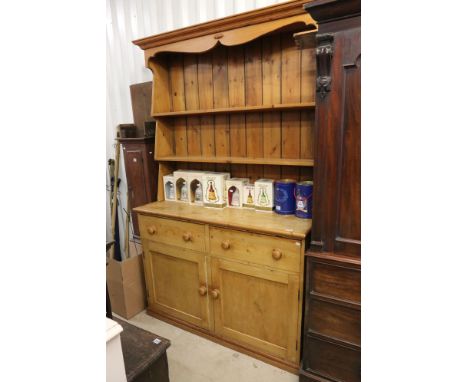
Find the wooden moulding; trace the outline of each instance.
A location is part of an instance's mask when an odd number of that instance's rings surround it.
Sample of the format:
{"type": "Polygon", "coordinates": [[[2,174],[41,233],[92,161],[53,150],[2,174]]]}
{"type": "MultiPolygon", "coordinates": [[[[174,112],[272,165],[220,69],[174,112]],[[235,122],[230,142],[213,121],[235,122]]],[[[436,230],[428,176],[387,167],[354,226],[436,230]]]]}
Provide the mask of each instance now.
{"type": "Polygon", "coordinates": [[[132,42],[145,51],[145,60],[148,64],[148,59],[158,53],[164,51],[202,52],[211,48],[219,42],[225,45],[235,45],[245,43],[265,34],[295,23],[302,23],[316,30],[318,24],[303,10],[303,5],[308,2],[305,0],[295,0],[227,17],[172,31],[136,40],[132,42]]]}
{"type": "Polygon", "coordinates": [[[257,38],[286,27],[296,25],[305,28],[309,26],[315,27],[314,20],[307,14],[306,14],[273,21],[258,25],[248,26],[241,28],[225,31],[211,35],[204,36],[173,43],[152,48],[145,50],[145,62],[150,69],[151,58],[162,52],[168,52],[199,53],[205,52],[213,48],[219,44],[225,46],[233,46],[245,44],[257,38]]]}

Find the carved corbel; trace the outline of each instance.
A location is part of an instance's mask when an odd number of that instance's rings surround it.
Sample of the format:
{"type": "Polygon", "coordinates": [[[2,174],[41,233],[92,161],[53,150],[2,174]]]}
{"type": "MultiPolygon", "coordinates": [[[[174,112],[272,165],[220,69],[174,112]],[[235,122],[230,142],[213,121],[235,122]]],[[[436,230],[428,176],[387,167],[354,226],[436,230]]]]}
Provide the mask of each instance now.
{"type": "Polygon", "coordinates": [[[326,97],[327,93],[331,91],[331,65],[333,54],[333,44],[334,38],[333,34],[325,34],[321,35],[317,35],[317,41],[316,56],[317,68],[316,91],[320,96],[322,100],[326,97]]]}

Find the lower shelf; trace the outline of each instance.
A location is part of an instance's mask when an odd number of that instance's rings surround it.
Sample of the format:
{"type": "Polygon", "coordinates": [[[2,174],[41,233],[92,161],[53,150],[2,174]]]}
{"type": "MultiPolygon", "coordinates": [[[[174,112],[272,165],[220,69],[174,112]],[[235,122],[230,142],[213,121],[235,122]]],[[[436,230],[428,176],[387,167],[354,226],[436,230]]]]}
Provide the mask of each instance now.
{"type": "Polygon", "coordinates": [[[148,307],[146,313],[163,321],[212,341],[219,344],[252,357],[259,360],[297,375],[299,375],[299,371],[298,366],[289,362],[277,359],[265,353],[254,351],[232,341],[221,338],[212,333],[181,321],[155,312],[148,307]]]}

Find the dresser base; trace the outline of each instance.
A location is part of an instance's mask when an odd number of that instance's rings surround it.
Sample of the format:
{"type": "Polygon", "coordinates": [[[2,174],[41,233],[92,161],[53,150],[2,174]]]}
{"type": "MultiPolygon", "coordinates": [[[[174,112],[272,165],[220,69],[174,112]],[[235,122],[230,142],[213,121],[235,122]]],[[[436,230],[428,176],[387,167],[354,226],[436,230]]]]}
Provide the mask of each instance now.
{"type": "Polygon", "coordinates": [[[230,340],[227,340],[217,336],[205,330],[182,321],[151,310],[151,307],[146,309],[147,314],[170,324],[212,341],[216,343],[252,357],[259,360],[299,376],[299,366],[276,358],[261,352],[254,351],[230,340]]]}

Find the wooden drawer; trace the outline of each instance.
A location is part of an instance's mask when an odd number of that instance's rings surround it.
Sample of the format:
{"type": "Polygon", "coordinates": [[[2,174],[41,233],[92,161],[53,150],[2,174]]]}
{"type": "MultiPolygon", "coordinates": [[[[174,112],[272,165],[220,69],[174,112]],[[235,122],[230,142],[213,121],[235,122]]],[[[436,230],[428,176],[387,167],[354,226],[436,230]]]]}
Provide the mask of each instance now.
{"type": "Polygon", "coordinates": [[[199,224],[184,222],[176,220],[139,215],[140,233],[142,238],[166,244],[203,252],[205,251],[205,240],[204,235],[205,229],[203,224],[199,224]]]}
{"type": "Polygon", "coordinates": [[[310,288],[309,292],[313,292],[329,296],[340,299],[359,303],[361,298],[360,294],[361,290],[360,269],[348,268],[344,266],[339,266],[317,262],[311,257],[307,257],[307,272],[309,272],[310,288]]]}
{"type": "Polygon", "coordinates": [[[305,319],[307,324],[306,331],[309,329],[319,334],[331,337],[357,345],[360,345],[360,321],[361,315],[359,307],[350,307],[316,299],[310,299],[309,304],[308,315],[305,319]]]}
{"type": "Polygon", "coordinates": [[[269,266],[275,268],[288,271],[299,272],[300,268],[301,241],[299,241],[258,234],[251,233],[212,227],[210,227],[210,252],[215,255],[226,258],[235,259],[269,266]]]}
{"type": "Polygon", "coordinates": [[[360,351],[347,346],[341,345],[310,336],[306,336],[304,347],[303,362],[302,366],[304,370],[313,374],[330,379],[334,381],[360,382],[360,351]]]}

